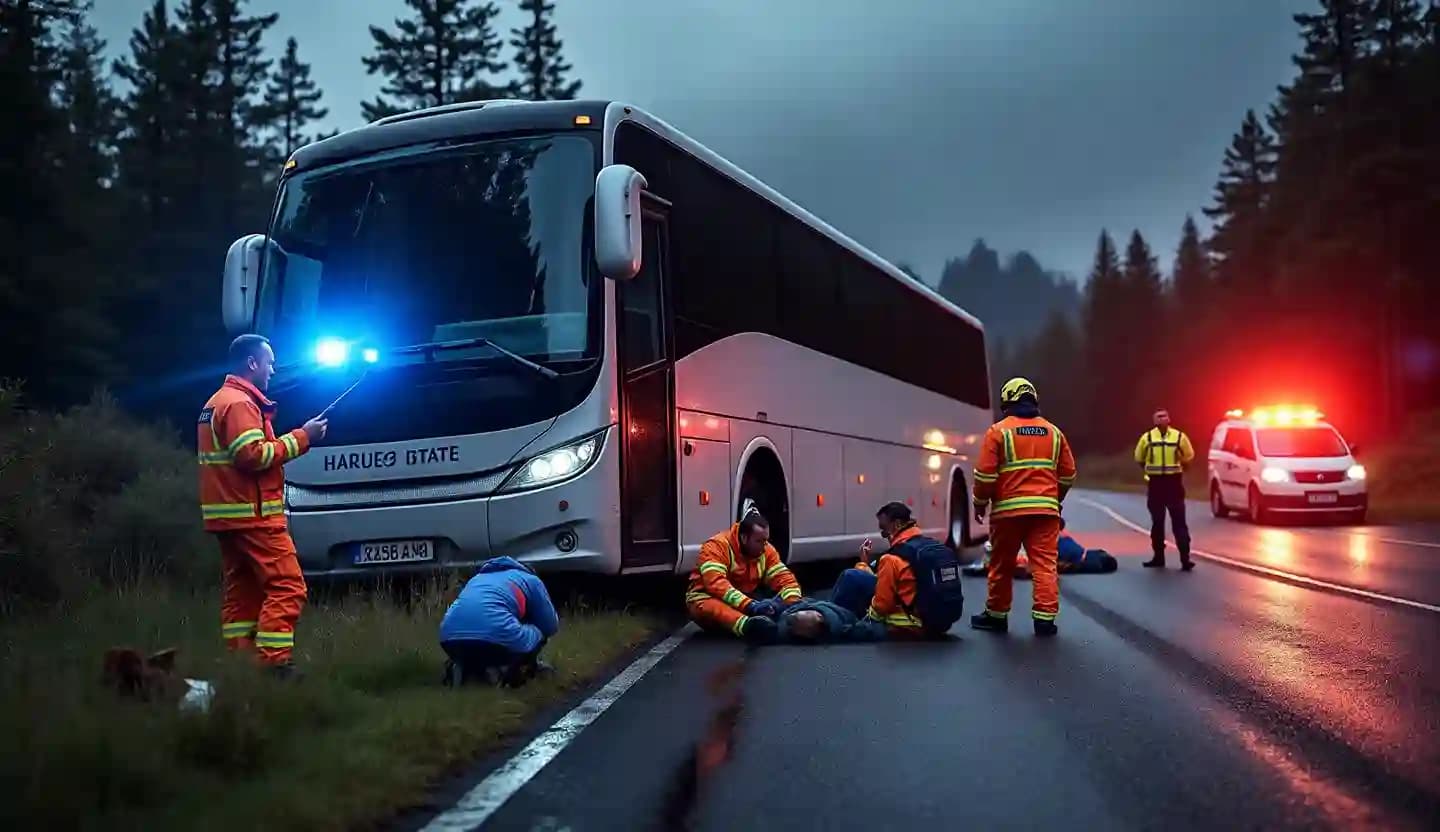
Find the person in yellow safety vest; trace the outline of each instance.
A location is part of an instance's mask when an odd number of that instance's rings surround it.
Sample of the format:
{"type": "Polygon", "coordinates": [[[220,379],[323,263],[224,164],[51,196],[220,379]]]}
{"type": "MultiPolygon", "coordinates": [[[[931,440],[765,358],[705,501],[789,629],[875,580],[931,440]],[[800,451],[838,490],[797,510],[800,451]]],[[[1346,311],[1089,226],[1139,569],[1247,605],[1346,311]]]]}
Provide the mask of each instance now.
{"type": "Polygon", "coordinates": [[[1188,437],[1180,430],[1172,427],[1169,411],[1163,408],[1154,412],[1154,427],[1139,438],[1133,458],[1144,472],[1147,485],[1147,506],[1151,516],[1152,559],[1141,564],[1149,568],[1165,568],[1165,514],[1169,512],[1183,572],[1195,568],[1191,555],[1191,539],[1187,523],[1183,477],[1184,470],[1195,458],[1193,447],[1188,437]]]}

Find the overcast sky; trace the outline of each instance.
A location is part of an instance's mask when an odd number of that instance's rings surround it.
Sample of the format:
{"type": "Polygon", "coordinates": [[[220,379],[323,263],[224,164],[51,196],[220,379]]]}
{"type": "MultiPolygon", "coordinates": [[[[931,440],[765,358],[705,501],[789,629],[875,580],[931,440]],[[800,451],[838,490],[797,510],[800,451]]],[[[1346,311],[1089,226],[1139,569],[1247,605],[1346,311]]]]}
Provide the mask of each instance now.
{"type": "MultiPolygon", "coordinates": [[[[1202,221],[1225,146],[1249,106],[1263,113],[1277,85],[1289,80],[1298,39],[1290,14],[1317,5],[1311,0],[609,0],[556,0],[559,30],[585,97],[625,100],[650,111],[714,149],[890,260],[911,263],[933,284],[946,258],[965,254],[976,236],[1007,253],[1028,248],[1048,268],[1083,275],[1102,226],[1120,239],[1137,227],[1150,239],[1167,270],[1187,211],[1202,221]]],[[[269,41],[276,52],[292,34],[326,94],[329,127],[344,129],[360,125],[360,102],[377,94],[382,79],[366,74],[359,58],[371,50],[370,24],[389,26],[406,8],[402,0],[251,0],[253,11],[282,13],[269,41]]],[[[96,0],[96,21],[113,54],[120,54],[151,0],[96,0]]],[[[514,0],[500,0],[506,29],[518,23],[514,0]]]]}

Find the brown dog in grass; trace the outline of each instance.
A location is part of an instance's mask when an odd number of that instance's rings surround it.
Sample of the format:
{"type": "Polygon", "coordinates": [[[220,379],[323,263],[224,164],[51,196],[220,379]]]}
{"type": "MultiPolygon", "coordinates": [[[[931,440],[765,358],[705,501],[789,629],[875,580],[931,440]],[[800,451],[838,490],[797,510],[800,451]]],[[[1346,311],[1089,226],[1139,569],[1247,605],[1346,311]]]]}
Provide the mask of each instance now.
{"type": "Polygon", "coordinates": [[[129,648],[111,648],[105,653],[103,679],[105,685],[123,696],[149,702],[178,703],[190,687],[188,683],[174,672],[178,650],[174,648],[163,650],[145,658],[136,650],[129,648]]]}

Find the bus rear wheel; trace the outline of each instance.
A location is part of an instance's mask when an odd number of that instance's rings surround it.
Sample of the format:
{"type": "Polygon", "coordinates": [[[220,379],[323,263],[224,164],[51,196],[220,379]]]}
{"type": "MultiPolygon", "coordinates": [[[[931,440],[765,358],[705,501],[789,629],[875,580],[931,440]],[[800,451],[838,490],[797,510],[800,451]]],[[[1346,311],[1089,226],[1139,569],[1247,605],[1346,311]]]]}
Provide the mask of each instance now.
{"type": "Polygon", "coordinates": [[[753,500],[756,506],[770,523],[770,542],[780,554],[782,561],[788,563],[790,551],[788,512],[788,499],[785,488],[783,470],[777,458],[767,450],[760,450],[753,454],[747,462],[745,471],[742,477],[736,509],[736,520],[740,520],[747,500],[753,500]]]}

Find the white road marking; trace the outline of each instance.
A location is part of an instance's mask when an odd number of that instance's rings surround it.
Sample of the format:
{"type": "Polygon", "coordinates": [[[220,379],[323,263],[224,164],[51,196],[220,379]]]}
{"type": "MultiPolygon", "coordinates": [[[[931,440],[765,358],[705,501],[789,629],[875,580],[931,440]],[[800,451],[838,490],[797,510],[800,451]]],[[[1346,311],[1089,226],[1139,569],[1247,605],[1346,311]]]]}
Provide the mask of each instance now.
{"type": "MultiPolygon", "coordinates": [[[[1191,555],[1224,564],[1235,568],[1349,595],[1400,605],[1431,612],[1440,613],[1440,606],[1405,598],[1383,594],[1345,585],[1333,583],[1223,556],[1192,547],[1191,555]]],[[[1076,495],[1073,498],[1102,512],[1121,525],[1148,537],[1149,530],[1127,519],[1108,506],[1092,499],[1076,495]]],[[[1167,538],[1167,543],[1174,546],[1173,540],[1167,538]]]]}
{"type": "Polygon", "coordinates": [[[575,739],[585,727],[592,723],[659,662],[699,629],[690,623],[640,657],[598,691],[577,706],[462,797],[456,804],[431,820],[421,832],[438,832],[442,830],[471,830],[479,828],[509,799],[522,788],[575,739]]]}

